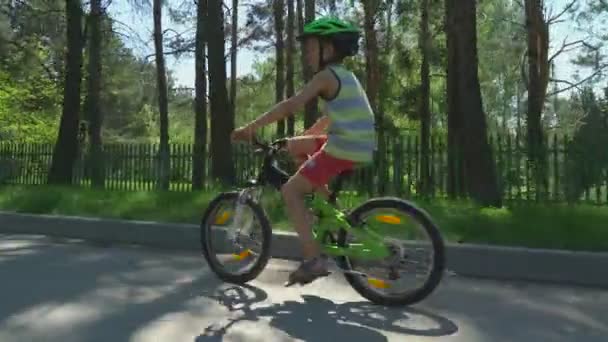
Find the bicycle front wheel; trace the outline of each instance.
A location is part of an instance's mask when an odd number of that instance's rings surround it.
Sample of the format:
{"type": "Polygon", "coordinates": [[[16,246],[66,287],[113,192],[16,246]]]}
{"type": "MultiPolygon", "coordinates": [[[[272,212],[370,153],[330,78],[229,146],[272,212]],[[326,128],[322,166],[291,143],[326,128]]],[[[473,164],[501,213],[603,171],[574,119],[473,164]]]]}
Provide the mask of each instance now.
{"type": "MultiPolygon", "coordinates": [[[[424,299],[431,294],[440,282],[445,266],[445,249],[443,240],[439,230],[427,213],[410,202],[395,197],[382,197],[368,200],[350,212],[347,218],[353,229],[363,229],[381,236],[383,243],[391,251],[388,257],[380,260],[348,257],[344,256],[338,258],[341,267],[346,270],[345,277],[354,289],[363,297],[377,304],[389,306],[411,305],[424,299]]],[[[359,243],[353,234],[349,234],[345,229],[341,229],[338,238],[338,246],[345,247],[359,243]]]]}
{"type": "Polygon", "coordinates": [[[237,216],[237,203],[239,196],[239,191],[222,193],[212,200],[205,212],[201,224],[201,241],[202,251],[211,269],[220,279],[231,283],[242,284],[254,279],[263,271],[270,257],[272,234],[271,228],[268,218],[261,206],[249,198],[241,206],[237,216]]]}

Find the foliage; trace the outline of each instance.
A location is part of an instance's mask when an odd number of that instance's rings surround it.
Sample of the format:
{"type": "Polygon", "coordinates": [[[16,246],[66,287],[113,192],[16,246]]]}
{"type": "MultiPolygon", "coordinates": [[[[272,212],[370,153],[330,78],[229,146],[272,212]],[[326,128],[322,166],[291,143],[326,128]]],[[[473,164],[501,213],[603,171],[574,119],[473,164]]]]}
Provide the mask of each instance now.
{"type": "MultiPolygon", "coordinates": [[[[519,246],[541,248],[555,248],[573,250],[602,251],[608,250],[608,232],[605,228],[605,223],[608,219],[608,208],[585,205],[570,206],[562,205],[544,205],[528,204],[499,209],[482,208],[471,203],[463,201],[434,201],[432,202],[416,202],[435,219],[446,239],[450,242],[485,243],[497,245],[519,246]]],[[[0,209],[29,213],[84,216],[198,224],[202,210],[222,189],[218,188],[203,192],[140,192],[106,191],[43,186],[41,187],[5,187],[0,189],[0,209]]],[[[286,220],[283,204],[279,193],[267,192],[262,200],[274,228],[292,230],[286,220]]],[[[347,202],[346,206],[354,206],[366,200],[363,196],[345,196],[341,197],[340,203],[347,202]]]]}
{"type": "MultiPolygon", "coordinates": [[[[65,20],[62,13],[63,0],[30,0],[0,14],[0,69],[7,72],[18,92],[10,96],[20,104],[10,106],[2,104],[2,113],[18,112],[46,123],[56,121],[61,100],[65,20]]],[[[127,44],[129,40],[107,16],[104,21],[102,108],[104,116],[103,138],[108,141],[155,141],[158,137],[157,128],[154,65],[152,60],[137,55],[127,44]]],[[[522,10],[515,1],[482,1],[478,7],[479,74],[485,110],[491,132],[515,129],[517,120],[517,92],[524,92],[519,68],[525,45],[522,10]]],[[[392,3],[391,40],[388,46],[388,23],[385,16],[389,2],[383,2],[377,25],[379,44],[388,48],[380,50],[382,60],[388,67],[381,96],[388,129],[414,131],[418,129],[419,74],[421,58],[417,43],[419,14],[418,0],[396,0],[392,3]]],[[[244,3],[246,14],[239,31],[239,49],[248,48],[263,53],[251,75],[241,77],[238,82],[236,122],[241,124],[270,108],[274,102],[274,71],[272,10],[271,1],[252,0],[244,3]]],[[[445,70],[446,50],[443,29],[444,12],[440,2],[432,2],[430,22],[433,39],[431,58],[431,106],[433,131],[440,133],[446,131],[445,70]]],[[[166,32],[166,46],[177,57],[191,57],[194,17],[193,4],[186,1],[167,1],[168,15],[179,29],[166,32]]],[[[176,90],[170,74],[170,135],[173,142],[188,142],[192,137],[192,92],[176,90]]],[[[550,98],[544,123],[546,128],[573,133],[582,115],[570,96],[550,98]]],[[[326,0],[317,2],[318,15],[334,13],[362,23],[361,5],[355,2],[326,0]]],[[[571,12],[581,28],[592,19],[607,12],[601,3],[583,1],[584,5],[571,12]]],[[[362,52],[359,57],[350,60],[346,63],[365,84],[365,60],[362,52]]],[[[588,67],[593,62],[603,63],[602,54],[588,52],[577,60],[588,67]]],[[[606,33],[597,25],[590,46],[602,46],[606,33]]],[[[296,90],[302,85],[300,55],[294,55],[296,90]]],[[[230,26],[226,19],[226,34],[228,39],[230,26]]],[[[41,132],[43,136],[53,139],[53,134],[41,132]]],[[[224,14],[229,18],[229,8],[224,14]]],[[[559,43],[557,36],[554,45],[559,43]]],[[[12,138],[21,139],[13,134],[12,138]]]]}
{"type": "MultiPolygon", "coordinates": [[[[566,195],[569,200],[575,200],[579,198],[584,190],[594,185],[601,185],[604,180],[604,175],[608,170],[608,153],[605,147],[608,146],[608,111],[606,105],[608,102],[608,96],[601,101],[597,99],[591,88],[587,87],[580,93],[580,101],[584,114],[581,125],[577,130],[573,138],[568,147],[568,158],[566,167],[567,179],[565,186],[565,191],[566,195]],[[589,158],[592,154],[595,158],[589,158]]],[[[606,95],[608,95],[608,88],[606,88],[606,95]]]]}
{"type": "MultiPolygon", "coordinates": [[[[0,3],[0,139],[4,141],[53,142],[56,138],[63,90],[66,37],[63,0],[21,0],[0,3]]],[[[569,147],[586,159],[594,159],[602,149],[589,148],[603,142],[598,113],[606,113],[606,100],[600,100],[599,86],[604,84],[607,69],[606,53],[608,8],[605,1],[578,0],[568,13],[569,32],[583,33],[584,39],[573,62],[580,74],[572,80],[550,83],[548,96],[543,111],[542,125],[545,133],[574,136],[574,142],[569,147]],[[593,100],[587,91],[579,91],[587,85],[593,87],[596,96],[593,100]],[[570,87],[572,92],[559,92],[570,87]]],[[[118,23],[111,14],[106,14],[103,23],[101,111],[104,117],[103,136],[105,143],[158,142],[158,111],[154,60],[135,49],[133,32],[153,29],[136,27],[137,23],[118,23]]],[[[520,71],[526,45],[523,8],[515,1],[487,0],[478,3],[479,77],[489,134],[525,132],[525,89],[520,71]]],[[[384,129],[395,133],[415,133],[419,131],[419,117],[421,53],[418,45],[420,10],[420,0],[382,1],[375,21],[382,71],[380,96],[385,122],[384,129]]],[[[253,49],[257,60],[250,75],[241,75],[237,81],[235,124],[240,125],[267,111],[275,102],[274,30],[271,0],[242,0],[238,49],[253,49]]],[[[431,0],[430,31],[432,36],[431,67],[431,123],[433,134],[445,134],[447,130],[446,74],[445,68],[447,56],[443,2],[431,0]]],[[[171,27],[163,33],[167,54],[179,61],[192,57],[194,25],[196,20],[193,1],[169,0],[164,2],[171,27]]],[[[170,133],[171,143],[191,143],[193,139],[193,90],[176,88],[176,77],[168,72],[170,133]]],[[[318,0],[316,4],[317,15],[336,14],[363,25],[362,1],[318,0]]],[[[366,87],[365,39],[362,39],[360,56],[347,60],[347,65],[366,87]]],[[[302,66],[298,43],[294,59],[296,91],[302,87],[302,66]]],[[[151,16],[148,0],[130,0],[122,7],[139,6],[138,15],[151,16]]],[[[230,4],[225,4],[223,12],[227,44],[230,39],[230,4]]],[[[559,51],[565,37],[551,34],[551,53],[559,51]]],[[[563,9],[546,0],[548,19],[563,9]]],[[[302,113],[297,113],[296,132],[302,132],[302,113]]],[[[571,155],[572,172],[576,174],[577,159],[571,155]]],[[[275,130],[269,126],[263,133],[269,139],[275,130]]],[[[83,66],[88,63],[88,48],[85,43],[83,66]]],[[[88,77],[87,70],[83,68],[83,85],[88,77]]],[[[578,187],[584,188],[589,181],[580,181],[578,187]]],[[[81,98],[86,98],[86,88],[82,87],[81,98]]]]}
{"type": "MultiPolygon", "coordinates": [[[[15,80],[4,71],[0,71],[0,120],[0,141],[16,141],[44,143],[54,141],[58,127],[59,109],[55,106],[46,106],[38,107],[33,104],[40,99],[39,94],[45,94],[52,99],[57,95],[53,85],[48,85],[37,92],[29,86],[15,80]],[[27,99],[32,99],[32,104],[29,104],[25,103],[27,99]]],[[[39,88],[43,82],[35,83],[39,88]]]]}

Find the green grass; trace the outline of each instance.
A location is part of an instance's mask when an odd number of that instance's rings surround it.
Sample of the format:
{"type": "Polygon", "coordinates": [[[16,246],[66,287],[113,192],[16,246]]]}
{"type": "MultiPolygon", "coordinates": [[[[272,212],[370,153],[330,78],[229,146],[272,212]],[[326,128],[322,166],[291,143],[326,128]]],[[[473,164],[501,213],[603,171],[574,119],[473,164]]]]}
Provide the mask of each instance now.
{"type": "MultiPolygon", "coordinates": [[[[500,245],[596,251],[608,251],[608,207],[585,205],[570,206],[566,205],[544,205],[528,204],[499,209],[481,208],[471,203],[438,200],[417,203],[431,214],[440,227],[446,239],[453,242],[483,243],[500,245]]],[[[101,191],[91,189],[42,186],[0,188],[0,209],[4,210],[29,213],[70,215],[187,223],[199,223],[202,214],[208,203],[220,190],[204,193],[101,191]]],[[[275,229],[289,229],[280,195],[275,192],[264,197],[263,204],[275,229]]],[[[341,202],[346,206],[352,206],[362,202],[367,198],[354,196],[343,197],[341,202]]]]}

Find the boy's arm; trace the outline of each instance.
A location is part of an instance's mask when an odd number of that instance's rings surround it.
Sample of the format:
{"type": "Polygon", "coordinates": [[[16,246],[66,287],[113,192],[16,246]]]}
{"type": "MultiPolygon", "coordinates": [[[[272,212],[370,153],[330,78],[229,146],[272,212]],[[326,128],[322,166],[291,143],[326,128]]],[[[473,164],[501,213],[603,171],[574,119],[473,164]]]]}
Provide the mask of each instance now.
{"type": "Polygon", "coordinates": [[[303,108],[306,103],[327,91],[328,84],[329,77],[333,77],[328,71],[319,73],[307,84],[306,84],[302,90],[292,97],[277,104],[269,111],[259,117],[250,123],[245,127],[251,130],[255,130],[259,128],[282,119],[302,108],[303,108]]]}

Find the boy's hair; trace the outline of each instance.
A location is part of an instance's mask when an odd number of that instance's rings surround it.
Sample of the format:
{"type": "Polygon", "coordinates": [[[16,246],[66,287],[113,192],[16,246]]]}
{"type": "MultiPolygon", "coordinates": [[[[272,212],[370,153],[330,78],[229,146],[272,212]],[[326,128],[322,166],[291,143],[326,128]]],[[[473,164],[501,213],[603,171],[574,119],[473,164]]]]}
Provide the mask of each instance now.
{"type": "Polygon", "coordinates": [[[347,57],[354,56],[358,54],[359,48],[359,34],[344,33],[340,33],[342,34],[337,34],[329,38],[334,47],[336,54],[335,58],[342,60],[347,57]]]}

